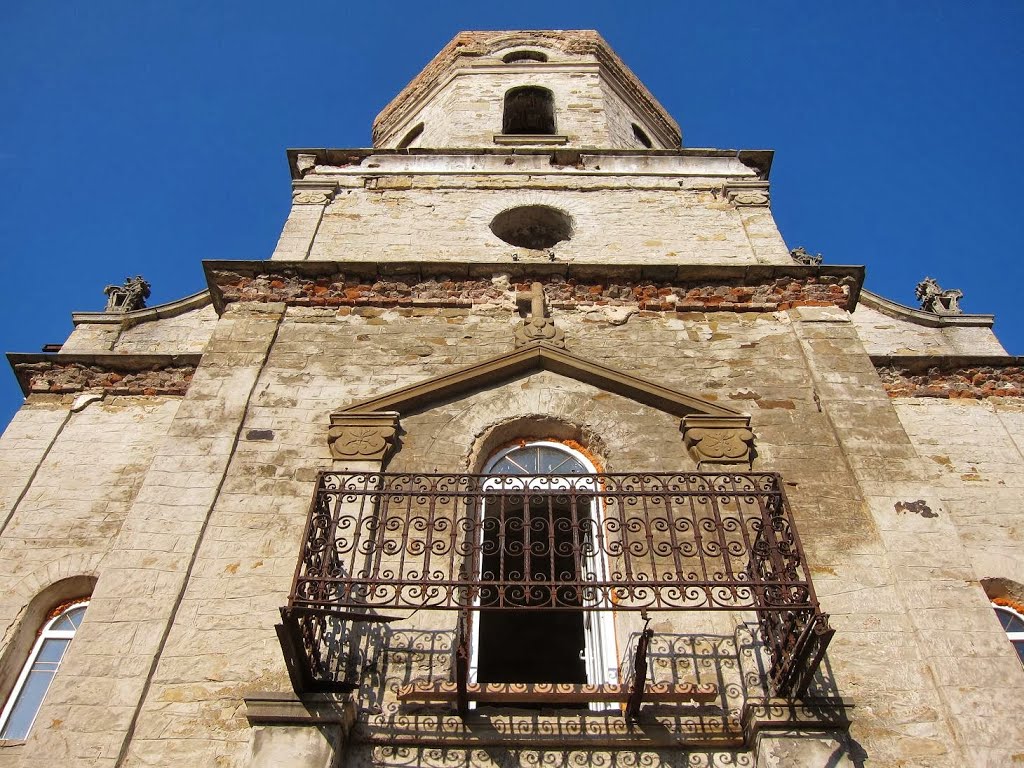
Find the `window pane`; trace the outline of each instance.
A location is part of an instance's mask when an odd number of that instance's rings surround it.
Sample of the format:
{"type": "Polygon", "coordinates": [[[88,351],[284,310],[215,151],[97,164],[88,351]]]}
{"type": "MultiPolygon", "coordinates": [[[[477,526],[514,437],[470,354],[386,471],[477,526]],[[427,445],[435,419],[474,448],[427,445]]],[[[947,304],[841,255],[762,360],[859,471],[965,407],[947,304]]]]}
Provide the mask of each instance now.
{"type": "Polygon", "coordinates": [[[1002,626],[1007,632],[1017,632],[1024,631],[1024,621],[1012,611],[1004,608],[997,607],[995,610],[1002,626]]]}
{"type": "Polygon", "coordinates": [[[9,739],[25,739],[28,733],[56,670],[55,664],[52,669],[40,670],[33,669],[29,674],[8,719],[0,738],[9,739]]]}
{"type": "Polygon", "coordinates": [[[67,646],[71,640],[67,639],[53,639],[52,638],[44,641],[39,653],[33,665],[33,669],[54,665],[59,663],[67,646]]]}
{"type": "Polygon", "coordinates": [[[1022,663],[1024,663],[1024,640],[1019,641],[1015,641],[1012,643],[1014,647],[1017,652],[1018,656],[1022,663]]]}

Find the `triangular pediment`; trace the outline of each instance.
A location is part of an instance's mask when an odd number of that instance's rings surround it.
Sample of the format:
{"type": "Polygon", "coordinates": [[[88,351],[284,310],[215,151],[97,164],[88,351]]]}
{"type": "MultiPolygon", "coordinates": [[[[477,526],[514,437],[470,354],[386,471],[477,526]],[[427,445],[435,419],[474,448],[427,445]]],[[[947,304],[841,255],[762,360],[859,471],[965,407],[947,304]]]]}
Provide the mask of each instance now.
{"type": "Polygon", "coordinates": [[[352,405],[335,412],[331,417],[386,412],[408,413],[421,410],[436,402],[447,400],[484,388],[502,384],[517,377],[541,370],[550,371],[625,397],[681,418],[694,415],[747,419],[738,411],[572,354],[542,342],[536,342],[504,354],[352,405]]]}

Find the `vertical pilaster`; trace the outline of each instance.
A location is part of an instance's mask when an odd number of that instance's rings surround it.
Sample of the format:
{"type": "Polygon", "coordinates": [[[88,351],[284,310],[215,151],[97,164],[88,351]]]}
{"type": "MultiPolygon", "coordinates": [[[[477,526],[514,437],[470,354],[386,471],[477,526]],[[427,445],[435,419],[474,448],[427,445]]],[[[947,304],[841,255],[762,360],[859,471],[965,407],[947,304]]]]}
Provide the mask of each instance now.
{"type": "Polygon", "coordinates": [[[39,713],[36,730],[24,747],[25,764],[50,764],[59,756],[69,764],[118,766],[125,755],[169,629],[173,621],[209,517],[236,444],[253,388],[263,367],[284,310],[283,305],[231,305],[220,320],[189,389],[155,455],[141,487],[101,572],[85,621],[64,662],[81,670],[71,687],[69,679],[57,679],[39,713]]]}
{"type": "Polygon", "coordinates": [[[330,181],[308,180],[293,180],[292,207],[272,256],[276,260],[306,260],[310,251],[326,207],[333,199],[337,185],[330,181]]]}

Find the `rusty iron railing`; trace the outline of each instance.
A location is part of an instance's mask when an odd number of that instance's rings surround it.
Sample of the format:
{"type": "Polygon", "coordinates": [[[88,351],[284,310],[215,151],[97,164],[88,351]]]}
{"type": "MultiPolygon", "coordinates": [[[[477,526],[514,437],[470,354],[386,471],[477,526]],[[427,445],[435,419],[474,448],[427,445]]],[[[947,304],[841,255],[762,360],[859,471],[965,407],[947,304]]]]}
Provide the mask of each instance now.
{"type": "Polygon", "coordinates": [[[479,611],[755,611],[769,659],[769,684],[774,696],[801,695],[811,680],[832,635],[827,616],[820,611],[780,477],[773,473],[633,473],[577,475],[481,475],[324,472],[320,474],[280,635],[297,686],[318,690],[346,687],[340,655],[349,622],[390,622],[411,609],[460,610],[456,679],[465,685],[471,615],[479,611]]]}

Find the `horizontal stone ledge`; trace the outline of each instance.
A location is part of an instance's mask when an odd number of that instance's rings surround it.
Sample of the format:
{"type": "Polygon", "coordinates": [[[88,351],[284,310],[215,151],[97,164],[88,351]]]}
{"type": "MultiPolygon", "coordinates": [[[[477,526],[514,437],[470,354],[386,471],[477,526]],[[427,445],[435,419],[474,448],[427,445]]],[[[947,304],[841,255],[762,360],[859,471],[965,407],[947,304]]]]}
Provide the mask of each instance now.
{"type": "MultiPolygon", "coordinates": [[[[315,165],[343,168],[363,166],[370,173],[380,170],[364,164],[367,159],[395,156],[442,158],[446,157],[461,158],[471,157],[529,155],[549,156],[553,149],[544,147],[513,147],[496,146],[473,148],[413,148],[397,149],[375,148],[295,148],[286,150],[292,179],[301,179],[309,171],[307,167],[300,167],[298,159],[300,155],[314,158],[315,165]]],[[[774,156],[773,150],[756,149],[742,150],[706,148],[677,148],[673,149],[580,149],[581,154],[599,164],[602,158],[643,158],[646,164],[662,159],[683,158],[713,158],[725,161],[738,159],[740,163],[767,178],[774,156]]]]}
{"type": "Polygon", "coordinates": [[[410,262],[206,261],[204,267],[218,313],[234,301],[281,302],[294,306],[384,306],[391,307],[452,306],[464,307],[479,303],[511,302],[510,291],[535,281],[545,283],[549,305],[562,308],[583,306],[620,305],[660,311],[775,311],[797,306],[837,306],[852,312],[858,298],[863,271],[860,267],[785,265],[744,265],[740,266],[491,262],[461,263],[410,262]]]}
{"type": "Polygon", "coordinates": [[[246,715],[249,725],[264,724],[276,725],[291,724],[315,725],[320,724],[339,724],[348,728],[356,721],[357,709],[351,694],[310,694],[298,697],[293,693],[264,692],[245,697],[246,715]]]}
{"type": "MultiPolygon", "coordinates": [[[[613,684],[552,684],[479,683],[466,685],[467,700],[482,703],[547,703],[553,706],[608,702],[613,703],[626,703],[631,693],[630,686],[613,684]]],[[[718,687],[713,684],[658,684],[650,683],[645,686],[642,698],[644,703],[693,703],[700,704],[714,702],[718,696],[718,687]]],[[[458,692],[456,682],[417,682],[398,687],[398,699],[402,702],[429,702],[448,703],[458,701],[458,692]]]]}
{"type": "Polygon", "coordinates": [[[24,395],[39,394],[69,394],[83,392],[101,392],[113,395],[184,395],[201,358],[201,354],[164,355],[142,354],[8,353],[7,357],[24,395]]]}

